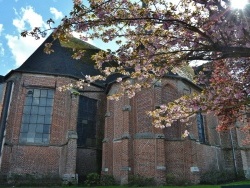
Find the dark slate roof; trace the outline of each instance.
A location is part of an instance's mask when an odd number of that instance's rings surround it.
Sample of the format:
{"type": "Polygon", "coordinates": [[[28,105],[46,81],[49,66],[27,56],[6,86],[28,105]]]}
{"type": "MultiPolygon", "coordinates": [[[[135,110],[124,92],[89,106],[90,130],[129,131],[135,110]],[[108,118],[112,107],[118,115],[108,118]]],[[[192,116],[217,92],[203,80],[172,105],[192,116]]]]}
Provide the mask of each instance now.
{"type": "MultiPolygon", "coordinates": [[[[99,71],[94,68],[94,62],[90,57],[101,50],[94,46],[85,42],[75,38],[70,39],[70,41],[66,43],[60,42],[58,39],[53,42],[52,49],[55,51],[49,55],[44,52],[45,44],[53,41],[53,37],[50,35],[36,51],[18,68],[9,72],[5,77],[5,81],[13,72],[29,73],[50,75],[72,77],[70,78],[80,79],[85,77],[85,75],[91,75],[91,76],[100,74],[99,71]],[[85,56],[80,60],[76,60],[72,58],[73,52],[73,48],[80,49],[85,49],[85,56]]],[[[95,82],[95,85],[101,87],[106,87],[106,92],[110,86],[116,81],[117,77],[121,77],[125,78],[126,76],[119,74],[114,74],[109,76],[105,82],[101,81],[95,82]]],[[[199,87],[189,80],[174,74],[169,74],[165,76],[171,78],[176,78],[186,82],[199,88],[199,87]]],[[[0,81],[1,83],[1,76],[0,81]]]]}
{"type": "MultiPolygon", "coordinates": [[[[7,77],[14,72],[31,73],[50,75],[71,77],[77,79],[84,78],[85,75],[96,75],[100,73],[94,67],[94,62],[91,58],[92,55],[100,51],[100,49],[78,39],[73,38],[67,43],[60,42],[58,39],[53,42],[52,48],[54,51],[53,53],[49,54],[44,53],[45,44],[53,41],[53,37],[50,35],[36,51],[18,68],[12,71],[5,76],[7,77]],[[73,52],[73,48],[82,49],[86,50],[84,58],[80,60],[76,60],[72,58],[73,52]]],[[[97,85],[104,86],[105,83],[98,82],[97,85]]]]}

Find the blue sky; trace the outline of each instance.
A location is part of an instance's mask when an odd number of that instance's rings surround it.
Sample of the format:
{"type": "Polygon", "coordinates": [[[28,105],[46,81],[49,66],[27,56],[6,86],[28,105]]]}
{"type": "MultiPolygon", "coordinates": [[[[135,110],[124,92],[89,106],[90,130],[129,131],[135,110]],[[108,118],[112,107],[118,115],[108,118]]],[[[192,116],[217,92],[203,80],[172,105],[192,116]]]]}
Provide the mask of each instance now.
{"type": "MultiPolygon", "coordinates": [[[[21,37],[20,34],[23,30],[29,30],[35,27],[39,27],[46,28],[46,21],[51,18],[56,22],[55,27],[59,24],[61,19],[71,11],[73,4],[72,0],[0,0],[0,67],[0,75],[6,75],[10,71],[19,67],[38,47],[45,39],[36,40],[31,37],[21,37]]],[[[93,41],[87,41],[100,48],[105,50],[108,48],[114,49],[117,47],[114,42],[110,42],[108,45],[103,43],[99,40],[93,41]]],[[[238,0],[235,0],[236,4],[240,4],[238,0]]],[[[77,37],[77,33],[73,35],[77,37]]]]}
{"type": "Polygon", "coordinates": [[[54,19],[58,24],[64,15],[68,15],[73,5],[72,0],[0,0],[0,13],[1,11],[0,20],[0,75],[6,75],[10,70],[15,69],[21,65],[35,50],[43,41],[45,39],[36,40],[30,37],[24,38],[20,36],[21,31],[35,27],[46,27],[46,21],[50,18],[54,19]]]}

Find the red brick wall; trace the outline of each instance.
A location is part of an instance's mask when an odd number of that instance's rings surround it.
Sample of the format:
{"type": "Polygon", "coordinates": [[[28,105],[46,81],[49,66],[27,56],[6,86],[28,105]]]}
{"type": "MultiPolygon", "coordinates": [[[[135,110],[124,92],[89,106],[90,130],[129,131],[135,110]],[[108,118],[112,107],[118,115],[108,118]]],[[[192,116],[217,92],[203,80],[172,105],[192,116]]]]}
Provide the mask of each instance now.
{"type": "Polygon", "coordinates": [[[93,172],[97,172],[99,171],[97,163],[97,154],[96,150],[92,149],[82,149],[78,148],[77,151],[77,160],[76,158],[77,163],[76,167],[76,171],[79,176],[79,178],[81,178],[85,176],[89,173],[93,172]]]}
{"type": "MultiPolygon", "coordinates": [[[[8,175],[14,174],[23,175],[27,173],[32,175],[43,176],[50,175],[61,176],[64,174],[76,174],[76,164],[79,171],[81,171],[85,166],[81,163],[92,163],[88,160],[93,160],[94,164],[98,164],[96,158],[88,157],[87,152],[89,151],[79,151],[77,156],[77,150],[76,139],[68,139],[69,133],[68,131],[76,131],[76,127],[78,107],[78,97],[71,95],[69,91],[63,92],[59,92],[56,88],[74,82],[73,79],[61,77],[40,75],[15,73],[8,79],[14,81],[14,86],[10,108],[10,111],[7,123],[5,144],[3,152],[1,168],[1,173],[8,175]],[[55,89],[50,140],[49,145],[45,145],[19,144],[19,134],[21,126],[22,114],[26,91],[27,91],[27,87],[42,87],[55,89]],[[86,158],[82,157],[80,161],[79,156],[86,155],[86,158]]],[[[101,101],[98,107],[100,109],[98,113],[104,113],[105,100],[104,100],[104,93],[96,94],[91,97],[101,101]]],[[[98,130],[98,137],[100,141],[104,131],[100,129],[104,123],[104,118],[99,118],[98,124],[99,124],[100,130],[98,130]]],[[[95,88],[95,90],[99,90],[101,89],[95,88]]],[[[90,90],[95,87],[91,87],[90,90]]],[[[85,94],[88,96],[91,94],[85,94]]]]}
{"type": "MultiPolygon", "coordinates": [[[[154,128],[151,123],[151,118],[147,116],[145,112],[153,109],[163,103],[169,102],[184,94],[190,93],[198,90],[177,79],[166,79],[161,82],[161,86],[158,85],[150,89],[144,90],[136,94],[136,96],[128,101],[125,97],[118,101],[108,101],[107,106],[107,110],[111,116],[106,118],[105,127],[105,142],[103,145],[103,173],[113,174],[118,182],[122,183],[126,182],[124,174],[125,169],[123,164],[128,164],[127,174],[139,174],[146,177],[154,177],[159,184],[164,183],[166,174],[172,173],[177,179],[190,181],[198,184],[201,173],[205,172],[212,165],[216,164],[216,167],[221,169],[224,166],[222,162],[223,155],[220,148],[209,145],[211,138],[211,144],[216,145],[220,144],[219,136],[214,128],[217,123],[217,119],[213,115],[204,116],[205,130],[207,145],[198,143],[198,131],[195,117],[191,122],[187,128],[183,123],[178,123],[170,128],[162,129],[154,128]],[[180,136],[186,128],[193,134],[193,140],[184,139],[180,136]],[[131,111],[122,111],[122,107],[129,104],[131,107],[131,111]],[[198,167],[199,172],[191,172],[190,167],[198,167]],[[125,139],[121,138],[125,134],[129,136],[125,139]],[[166,139],[161,138],[164,132],[166,139]],[[130,115],[124,115],[128,113],[130,115]],[[125,157],[127,154],[129,157],[125,157]]],[[[112,93],[119,88],[115,84],[111,90],[112,93]]]]}
{"type": "Polygon", "coordinates": [[[9,172],[13,174],[20,174],[43,175],[59,175],[59,166],[60,148],[50,147],[28,146],[13,146],[12,149],[10,161],[11,165],[9,172]]]}
{"type": "Polygon", "coordinates": [[[199,183],[200,175],[208,170],[213,169],[218,169],[222,170],[224,166],[222,153],[220,148],[216,147],[212,147],[208,145],[200,144],[190,140],[185,140],[183,141],[167,141],[165,147],[166,145],[166,159],[167,173],[172,174],[178,179],[181,180],[191,181],[193,183],[199,183]],[[191,167],[198,167],[199,172],[191,172],[191,167]]]}
{"type": "Polygon", "coordinates": [[[57,77],[26,74],[15,74],[9,79],[14,81],[14,86],[10,108],[10,112],[7,123],[6,134],[6,142],[7,144],[4,148],[2,166],[9,165],[1,169],[1,171],[7,174],[24,174],[28,173],[32,174],[43,175],[50,173],[54,175],[62,175],[65,171],[64,164],[59,161],[64,160],[64,155],[60,155],[63,153],[63,147],[67,141],[67,130],[71,129],[69,118],[67,118],[71,113],[69,105],[71,99],[68,92],[60,92],[55,88],[71,82],[73,80],[57,77]],[[40,146],[19,144],[19,134],[21,126],[22,114],[23,106],[27,89],[27,87],[43,87],[54,88],[55,90],[52,118],[52,122],[49,146],[40,146]]]}
{"type": "MultiPolygon", "coordinates": [[[[103,145],[103,153],[102,164],[103,174],[113,174],[117,181],[121,183],[127,183],[128,176],[131,171],[130,167],[131,165],[131,144],[129,140],[130,135],[131,123],[130,111],[129,107],[131,104],[127,97],[123,97],[118,101],[108,101],[107,106],[107,110],[105,124],[105,131],[103,145]],[[129,109],[124,109],[127,108],[129,109]]],[[[117,85],[114,85],[110,92],[114,92],[118,89],[117,85]]]]}
{"type": "Polygon", "coordinates": [[[134,133],[139,133],[152,132],[153,130],[151,119],[146,113],[148,111],[154,110],[154,106],[155,104],[152,90],[143,90],[143,91],[138,93],[135,97],[135,101],[132,107],[133,108],[135,108],[135,112],[134,110],[136,120],[136,124],[132,125],[134,126],[134,133]]]}

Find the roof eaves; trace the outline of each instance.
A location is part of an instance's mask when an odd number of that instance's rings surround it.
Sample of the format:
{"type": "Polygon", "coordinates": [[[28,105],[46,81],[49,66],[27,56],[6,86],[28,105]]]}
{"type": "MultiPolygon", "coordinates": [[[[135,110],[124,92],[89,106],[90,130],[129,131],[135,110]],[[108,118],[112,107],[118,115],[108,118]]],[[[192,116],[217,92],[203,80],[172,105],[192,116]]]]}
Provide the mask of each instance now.
{"type": "MultiPolygon", "coordinates": [[[[33,71],[24,71],[16,70],[12,70],[4,77],[4,81],[5,81],[13,74],[17,72],[18,73],[22,73],[35,74],[46,75],[58,77],[58,76],[70,78],[78,80],[82,78],[80,78],[72,75],[66,74],[56,74],[56,75],[52,73],[48,73],[33,71]]],[[[105,89],[105,84],[91,83],[91,85],[99,88],[105,89]]]]}
{"type": "Polygon", "coordinates": [[[184,82],[185,82],[191,85],[197,89],[201,91],[203,89],[201,87],[194,83],[190,80],[184,77],[178,76],[180,75],[176,75],[170,74],[172,75],[166,75],[163,77],[169,78],[173,78],[181,80],[184,82]]]}

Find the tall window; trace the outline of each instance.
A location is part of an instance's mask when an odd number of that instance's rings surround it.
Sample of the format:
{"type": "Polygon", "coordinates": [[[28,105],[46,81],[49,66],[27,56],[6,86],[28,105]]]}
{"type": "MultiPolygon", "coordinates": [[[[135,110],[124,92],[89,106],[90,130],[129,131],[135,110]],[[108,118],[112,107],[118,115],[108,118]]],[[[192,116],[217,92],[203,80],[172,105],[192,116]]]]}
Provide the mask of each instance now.
{"type": "Polygon", "coordinates": [[[23,143],[32,143],[47,144],[49,143],[50,131],[52,115],[53,104],[54,94],[54,90],[50,89],[37,89],[33,88],[35,89],[28,89],[26,95],[25,99],[25,103],[23,111],[22,122],[20,134],[20,142],[23,143]]]}
{"type": "Polygon", "coordinates": [[[197,116],[197,122],[198,130],[199,142],[204,143],[205,143],[205,135],[204,126],[203,115],[200,113],[198,113],[197,116]]]}
{"type": "Polygon", "coordinates": [[[88,97],[80,96],[79,99],[78,119],[77,122],[77,130],[78,138],[77,143],[78,147],[95,147],[96,145],[96,117],[97,105],[97,101],[88,97]]]}

